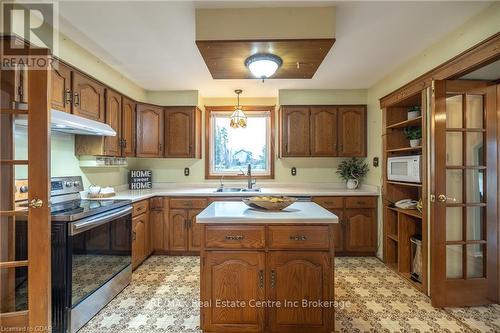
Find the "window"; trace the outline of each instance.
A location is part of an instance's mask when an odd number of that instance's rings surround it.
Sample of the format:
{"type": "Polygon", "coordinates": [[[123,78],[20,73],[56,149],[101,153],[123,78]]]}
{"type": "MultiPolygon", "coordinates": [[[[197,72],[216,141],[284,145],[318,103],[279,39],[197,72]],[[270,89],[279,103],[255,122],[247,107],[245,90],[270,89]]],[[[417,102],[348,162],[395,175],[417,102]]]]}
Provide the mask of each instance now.
{"type": "Polygon", "coordinates": [[[233,178],[245,177],[249,163],[252,168],[252,175],[258,178],[273,178],[273,146],[272,142],[273,134],[273,118],[274,107],[248,107],[243,109],[248,118],[246,128],[230,128],[230,117],[234,110],[230,107],[206,107],[208,143],[206,146],[208,159],[207,158],[206,178],[218,178],[222,176],[233,178]]]}

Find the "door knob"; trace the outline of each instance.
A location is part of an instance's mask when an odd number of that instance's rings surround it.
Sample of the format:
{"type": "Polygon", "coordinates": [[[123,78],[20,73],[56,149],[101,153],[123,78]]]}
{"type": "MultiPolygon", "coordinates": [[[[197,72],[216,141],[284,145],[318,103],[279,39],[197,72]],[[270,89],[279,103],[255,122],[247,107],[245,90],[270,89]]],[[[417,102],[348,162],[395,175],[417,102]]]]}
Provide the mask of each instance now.
{"type": "Polygon", "coordinates": [[[43,201],[40,199],[32,199],[29,203],[29,207],[32,208],[41,208],[43,205],[43,201]]]}
{"type": "Polygon", "coordinates": [[[443,203],[447,201],[447,199],[446,195],[442,194],[438,195],[438,198],[437,198],[439,202],[443,202],[443,203]]]}

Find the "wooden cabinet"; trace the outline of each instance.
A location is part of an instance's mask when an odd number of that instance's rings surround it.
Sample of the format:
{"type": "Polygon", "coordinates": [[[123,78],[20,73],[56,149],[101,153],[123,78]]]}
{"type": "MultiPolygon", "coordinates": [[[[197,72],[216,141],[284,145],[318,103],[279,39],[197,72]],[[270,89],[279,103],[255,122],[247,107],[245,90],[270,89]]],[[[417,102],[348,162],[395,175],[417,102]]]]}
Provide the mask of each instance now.
{"type": "Polygon", "coordinates": [[[341,106],[338,110],[338,121],[339,125],[338,136],[339,143],[338,156],[349,157],[366,156],[367,152],[367,142],[366,106],[341,106]]]}
{"type": "Polygon", "coordinates": [[[104,140],[105,151],[105,155],[110,156],[121,156],[121,131],[122,109],[122,99],[121,95],[112,90],[106,89],[106,123],[112,128],[116,131],[117,135],[113,137],[105,137],[104,140]]]}
{"type": "Polygon", "coordinates": [[[376,209],[345,209],[345,252],[376,252],[377,236],[376,209]]]}
{"type": "Polygon", "coordinates": [[[136,133],[136,103],[133,101],[123,96],[122,101],[121,128],[121,134],[122,156],[129,157],[135,157],[136,133]]]}
{"type": "Polygon", "coordinates": [[[199,252],[201,245],[201,232],[200,225],[197,224],[195,220],[196,216],[207,206],[207,200],[204,198],[171,198],[169,204],[170,208],[169,221],[169,238],[170,246],[169,248],[171,252],[199,252]]]}
{"type": "Polygon", "coordinates": [[[168,198],[162,197],[155,197],[150,199],[150,216],[151,238],[151,250],[154,251],[163,252],[168,251],[169,247],[169,231],[168,202],[168,198]]]}
{"type": "Polygon", "coordinates": [[[282,130],[282,157],[303,157],[310,156],[310,116],[309,107],[303,107],[299,106],[295,107],[289,107],[287,106],[282,108],[282,122],[281,126],[282,130]]]}
{"type": "Polygon", "coordinates": [[[105,89],[103,85],[78,72],[74,71],[73,74],[72,86],[73,96],[73,114],[97,121],[104,122],[105,120],[105,89]]]}
{"type": "Polygon", "coordinates": [[[333,300],[333,268],[331,264],[329,252],[301,252],[293,251],[287,252],[279,251],[270,253],[268,257],[267,274],[270,284],[267,290],[267,301],[284,303],[297,302],[297,306],[269,307],[269,332],[283,333],[284,332],[310,333],[330,332],[333,327],[333,318],[331,309],[324,307],[305,306],[302,301],[311,302],[322,300],[333,300]]]}
{"type": "Polygon", "coordinates": [[[132,268],[135,269],[152,253],[151,238],[151,229],[149,217],[149,203],[147,199],[133,204],[132,217],[132,268]]]}
{"type": "Polygon", "coordinates": [[[28,73],[27,69],[20,65],[16,65],[14,69],[4,70],[2,68],[1,77],[1,87],[0,104],[2,108],[23,108],[18,104],[24,104],[28,103],[28,73]]]}
{"type": "Polygon", "coordinates": [[[51,107],[56,110],[62,111],[67,113],[71,113],[72,109],[71,77],[72,73],[70,68],[60,62],[58,62],[51,72],[51,88],[50,92],[51,94],[50,99],[51,103],[51,107]]]}
{"type": "Polygon", "coordinates": [[[163,157],[163,139],[164,113],[162,108],[145,104],[137,104],[137,122],[136,131],[137,129],[136,153],[137,157],[163,157]]]}
{"type": "Polygon", "coordinates": [[[265,276],[265,252],[259,252],[227,251],[225,252],[208,252],[202,263],[202,280],[201,289],[202,299],[208,300],[224,300],[228,302],[239,302],[240,306],[231,307],[215,306],[209,311],[204,311],[203,320],[203,326],[204,332],[264,332],[264,307],[255,306],[256,302],[265,300],[265,276]]]}
{"type": "Polygon", "coordinates": [[[338,147],[337,144],[337,108],[329,106],[318,106],[316,107],[311,107],[310,114],[310,132],[311,130],[310,138],[311,156],[321,157],[336,156],[338,147]]]}
{"type": "Polygon", "coordinates": [[[332,226],[333,230],[333,238],[336,255],[375,255],[377,244],[377,197],[373,197],[351,196],[352,197],[314,197],[313,201],[338,216],[340,222],[332,226]]]}
{"type": "Polygon", "coordinates": [[[201,158],[201,111],[195,107],[165,107],[165,128],[164,132],[165,142],[165,146],[164,157],[169,158],[201,158]]]}
{"type": "Polygon", "coordinates": [[[280,151],[282,157],[330,157],[343,156],[366,157],[366,106],[346,106],[326,105],[324,106],[282,106],[280,113],[280,151]]]}
{"type": "Polygon", "coordinates": [[[202,224],[202,231],[205,235],[201,253],[201,302],[211,302],[212,306],[206,306],[201,309],[201,324],[203,331],[208,333],[221,332],[274,332],[278,333],[289,332],[320,332],[328,333],[334,330],[334,310],[333,306],[334,294],[332,235],[331,225],[298,225],[268,224],[264,225],[212,224],[202,224]],[[318,306],[318,300],[329,306],[318,306]],[[221,304],[236,304],[232,308],[221,304]],[[303,234],[305,238],[294,238],[303,234]]]}

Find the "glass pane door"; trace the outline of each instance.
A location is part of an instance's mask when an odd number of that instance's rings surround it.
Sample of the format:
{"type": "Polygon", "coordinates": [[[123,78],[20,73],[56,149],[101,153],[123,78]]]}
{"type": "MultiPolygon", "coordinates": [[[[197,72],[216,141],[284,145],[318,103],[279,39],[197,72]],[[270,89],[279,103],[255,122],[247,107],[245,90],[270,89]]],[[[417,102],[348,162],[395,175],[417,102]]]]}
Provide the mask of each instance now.
{"type": "Polygon", "coordinates": [[[486,82],[476,81],[435,81],[432,112],[431,117],[434,129],[431,140],[432,148],[434,200],[431,205],[431,239],[433,246],[431,250],[431,298],[434,306],[460,306],[492,303],[497,294],[491,289],[497,285],[496,272],[497,255],[496,250],[497,211],[496,128],[496,89],[486,82]]]}

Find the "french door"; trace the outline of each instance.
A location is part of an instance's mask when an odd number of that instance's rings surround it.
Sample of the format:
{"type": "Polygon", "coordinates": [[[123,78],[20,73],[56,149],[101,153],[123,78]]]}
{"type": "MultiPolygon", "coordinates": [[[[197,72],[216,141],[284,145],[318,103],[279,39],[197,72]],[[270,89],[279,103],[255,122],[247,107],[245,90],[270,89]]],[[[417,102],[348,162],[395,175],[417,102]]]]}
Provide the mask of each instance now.
{"type": "Polygon", "coordinates": [[[498,245],[497,184],[497,127],[496,87],[485,82],[477,81],[455,80],[457,81],[434,81],[431,103],[431,226],[431,272],[430,289],[432,304],[437,307],[478,305],[497,302],[498,293],[497,264],[498,260],[496,250],[498,245]]]}
{"type": "Polygon", "coordinates": [[[28,89],[27,108],[19,109],[15,99],[5,88],[9,83],[6,77],[12,74],[2,68],[0,77],[2,81],[0,121],[0,327],[2,331],[50,332],[51,316],[50,247],[50,210],[49,205],[50,149],[49,106],[48,93],[50,71],[48,67],[27,71],[28,89]],[[17,119],[22,119],[22,125],[15,125],[17,119]],[[24,199],[26,205],[19,205],[20,199],[24,199]],[[18,184],[28,185],[21,190],[18,184]]]}

